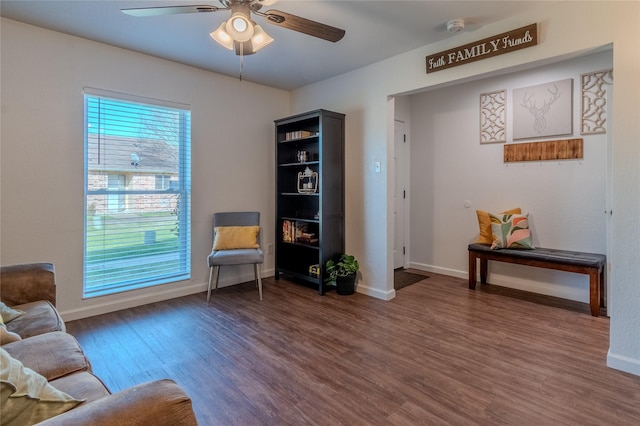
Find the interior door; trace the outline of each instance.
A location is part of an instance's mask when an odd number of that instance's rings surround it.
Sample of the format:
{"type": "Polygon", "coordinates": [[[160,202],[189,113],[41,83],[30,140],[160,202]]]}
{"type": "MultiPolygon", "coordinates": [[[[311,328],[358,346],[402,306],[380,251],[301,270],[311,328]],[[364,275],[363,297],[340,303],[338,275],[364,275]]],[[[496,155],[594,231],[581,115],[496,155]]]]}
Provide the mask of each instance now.
{"type": "Polygon", "coordinates": [[[613,159],[612,125],[611,127],[612,119],[613,89],[612,85],[608,85],[606,92],[607,118],[606,124],[607,144],[606,189],[606,204],[605,208],[606,222],[606,252],[607,260],[605,284],[606,282],[605,297],[605,305],[607,308],[607,315],[610,316],[612,309],[608,295],[610,295],[611,275],[610,267],[612,256],[612,224],[613,204],[612,200],[613,194],[613,189],[612,187],[613,179],[612,175],[613,171],[612,163],[613,159]]]}
{"type": "Polygon", "coordinates": [[[406,183],[407,177],[406,168],[406,150],[405,123],[396,120],[394,126],[394,161],[395,181],[393,198],[394,200],[394,245],[393,249],[394,255],[394,269],[405,267],[406,255],[405,220],[406,198],[406,183]]]}

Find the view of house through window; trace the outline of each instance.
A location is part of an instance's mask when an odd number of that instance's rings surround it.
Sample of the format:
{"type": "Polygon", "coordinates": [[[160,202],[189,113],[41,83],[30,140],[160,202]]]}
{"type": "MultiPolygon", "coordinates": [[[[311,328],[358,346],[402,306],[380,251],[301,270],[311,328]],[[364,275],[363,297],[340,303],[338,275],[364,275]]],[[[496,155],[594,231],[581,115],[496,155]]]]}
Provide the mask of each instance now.
{"type": "Polygon", "coordinates": [[[85,94],[85,226],[84,297],[90,297],[187,279],[190,275],[190,112],[184,105],[170,106],[163,100],[157,104],[129,96],[105,95],[100,91],[86,89],[85,94]]]}

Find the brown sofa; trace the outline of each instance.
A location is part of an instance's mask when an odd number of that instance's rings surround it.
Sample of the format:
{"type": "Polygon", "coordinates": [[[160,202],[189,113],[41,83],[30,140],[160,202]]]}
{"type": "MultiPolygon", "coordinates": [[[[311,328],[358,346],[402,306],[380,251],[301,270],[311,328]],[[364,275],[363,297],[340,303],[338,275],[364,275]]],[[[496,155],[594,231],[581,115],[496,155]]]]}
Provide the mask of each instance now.
{"type": "MultiPolygon", "coordinates": [[[[42,425],[159,425],[163,424],[180,425],[197,425],[190,399],[173,380],[159,380],[146,383],[112,394],[98,377],[94,376],[90,363],[76,339],[65,331],[64,322],[55,308],[56,298],[54,265],[41,263],[0,267],[0,298],[8,307],[25,312],[16,318],[4,323],[2,347],[3,364],[23,365],[22,373],[37,377],[46,391],[61,392],[76,401],[62,403],[69,410],[43,421],[42,425]]],[[[2,365],[2,410],[3,424],[15,414],[14,424],[33,424],[22,408],[18,414],[8,412],[14,404],[20,404],[20,390],[6,378],[15,373],[7,373],[8,365],[2,365]]],[[[39,398],[24,398],[28,405],[39,398]]],[[[42,397],[42,401],[47,401],[47,397],[42,397]]]]}

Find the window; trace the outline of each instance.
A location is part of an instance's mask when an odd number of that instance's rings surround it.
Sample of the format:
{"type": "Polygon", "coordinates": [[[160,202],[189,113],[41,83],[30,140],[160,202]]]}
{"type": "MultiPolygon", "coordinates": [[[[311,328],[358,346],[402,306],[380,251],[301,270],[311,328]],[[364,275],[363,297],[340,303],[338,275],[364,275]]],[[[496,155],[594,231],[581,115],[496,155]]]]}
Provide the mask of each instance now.
{"type": "Polygon", "coordinates": [[[155,189],[158,190],[163,190],[169,188],[170,183],[170,176],[168,175],[156,175],[155,178],[155,189]]]}
{"type": "Polygon", "coordinates": [[[190,278],[190,110],[184,105],[139,98],[92,89],[85,89],[85,128],[84,132],[85,164],[85,206],[84,297],[91,297],[183,280],[190,278]]]}
{"type": "Polygon", "coordinates": [[[108,195],[107,203],[107,207],[108,211],[112,212],[117,211],[125,211],[125,197],[124,193],[125,185],[125,175],[108,175],[108,190],[114,191],[114,193],[108,195]]]}

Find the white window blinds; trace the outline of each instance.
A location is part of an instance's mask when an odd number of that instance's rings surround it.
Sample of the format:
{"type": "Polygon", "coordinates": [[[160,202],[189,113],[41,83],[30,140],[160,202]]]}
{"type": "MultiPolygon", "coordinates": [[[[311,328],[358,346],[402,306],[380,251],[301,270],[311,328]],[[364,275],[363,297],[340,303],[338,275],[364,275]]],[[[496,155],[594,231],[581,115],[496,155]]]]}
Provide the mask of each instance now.
{"type": "Polygon", "coordinates": [[[190,279],[190,193],[191,189],[190,168],[190,110],[183,105],[172,106],[169,102],[145,99],[85,89],[85,220],[84,297],[90,297],[182,280],[190,279]]]}

